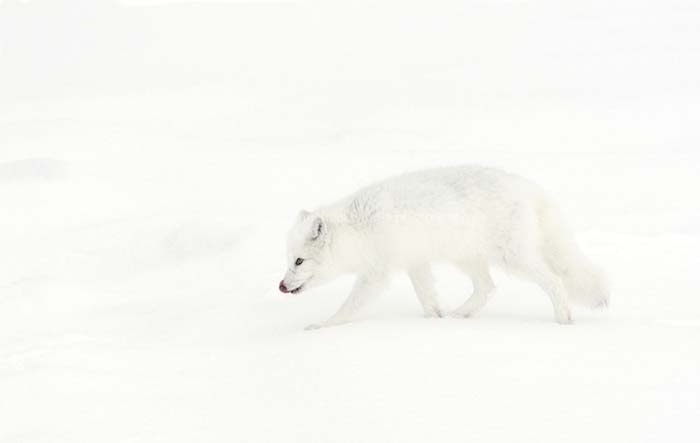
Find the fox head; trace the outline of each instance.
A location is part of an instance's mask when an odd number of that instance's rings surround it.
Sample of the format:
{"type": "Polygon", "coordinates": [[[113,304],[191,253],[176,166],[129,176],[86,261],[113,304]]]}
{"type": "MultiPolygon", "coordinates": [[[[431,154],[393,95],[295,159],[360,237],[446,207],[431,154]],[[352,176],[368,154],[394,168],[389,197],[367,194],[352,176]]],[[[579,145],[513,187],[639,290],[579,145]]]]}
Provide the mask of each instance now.
{"type": "Polygon", "coordinates": [[[279,290],[284,293],[297,293],[305,289],[315,286],[328,279],[329,275],[329,235],[327,225],[320,216],[306,211],[301,211],[296,221],[288,233],[287,242],[287,270],[283,279],[279,284],[279,290]]]}

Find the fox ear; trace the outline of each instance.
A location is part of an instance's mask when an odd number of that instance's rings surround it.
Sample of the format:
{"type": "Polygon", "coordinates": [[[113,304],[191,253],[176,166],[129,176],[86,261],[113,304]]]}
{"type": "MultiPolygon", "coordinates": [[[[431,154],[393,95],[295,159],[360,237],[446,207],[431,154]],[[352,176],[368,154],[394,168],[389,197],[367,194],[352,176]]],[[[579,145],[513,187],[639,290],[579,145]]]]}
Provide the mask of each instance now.
{"type": "Polygon", "coordinates": [[[310,240],[317,240],[325,231],[325,226],[322,219],[320,217],[316,217],[313,221],[311,225],[311,229],[310,240]]]}

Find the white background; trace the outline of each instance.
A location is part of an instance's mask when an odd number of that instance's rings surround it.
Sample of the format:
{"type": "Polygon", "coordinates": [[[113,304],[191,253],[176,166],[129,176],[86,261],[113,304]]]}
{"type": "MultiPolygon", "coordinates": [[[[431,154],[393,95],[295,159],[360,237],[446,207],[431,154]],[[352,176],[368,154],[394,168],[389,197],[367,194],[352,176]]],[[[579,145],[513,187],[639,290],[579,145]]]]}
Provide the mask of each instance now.
{"type": "MultiPolygon", "coordinates": [[[[700,438],[700,276],[697,268],[700,239],[699,173],[700,119],[700,3],[692,0],[385,2],[196,2],[0,1],[0,442],[109,442],[378,441],[697,442],[700,438]],[[390,290],[353,324],[310,332],[301,329],[330,315],[349,291],[349,278],[298,296],[281,295],[276,288],[285,268],[284,237],[299,208],[311,209],[388,175],[426,167],[470,163],[500,167],[538,181],[560,202],[588,255],[607,270],[614,285],[609,312],[574,311],[575,325],[556,325],[547,298],[536,287],[497,273],[498,294],[478,317],[467,320],[425,320],[405,276],[397,275],[390,290]]],[[[470,294],[469,280],[454,269],[438,268],[442,307],[455,308],[470,294]]]]}

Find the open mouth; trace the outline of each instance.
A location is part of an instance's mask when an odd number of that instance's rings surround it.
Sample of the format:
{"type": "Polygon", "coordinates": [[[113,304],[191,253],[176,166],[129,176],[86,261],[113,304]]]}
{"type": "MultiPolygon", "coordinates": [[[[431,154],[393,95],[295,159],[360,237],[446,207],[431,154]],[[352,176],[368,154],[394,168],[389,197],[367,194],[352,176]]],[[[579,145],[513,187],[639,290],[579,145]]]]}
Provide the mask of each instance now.
{"type": "Polygon", "coordinates": [[[290,291],[284,281],[283,279],[279,284],[279,288],[280,292],[285,293],[290,293],[294,294],[298,293],[303,290],[305,284],[303,283],[296,288],[291,290],[290,291]]]}

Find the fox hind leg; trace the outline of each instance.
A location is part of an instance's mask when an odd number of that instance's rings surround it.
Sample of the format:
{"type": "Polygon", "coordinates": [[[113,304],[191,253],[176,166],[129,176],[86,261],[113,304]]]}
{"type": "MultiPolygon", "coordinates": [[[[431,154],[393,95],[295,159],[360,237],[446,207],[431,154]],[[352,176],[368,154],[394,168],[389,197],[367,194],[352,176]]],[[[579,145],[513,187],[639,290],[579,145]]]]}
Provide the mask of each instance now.
{"type": "Polygon", "coordinates": [[[520,269],[526,278],[538,284],[547,294],[552,302],[555,319],[559,324],[570,324],[573,322],[571,312],[568,303],[566,290],[561,280],[545,262],[537,260],[520,269]]]}
{"type": "Polygon", "coordinates": [[[425,317],[442,317],[437,300],[437,293],[435,288],[433,275],[429,265],[421,265],[408,270],[408,274],[414,289],[423,308],[425,317]]]}
{"type": "Polygon", "coordinates": [[[489,271],[488,266],[485,262],[477,262],[466,261],[457,263],[458,267],[470,276],[473,286],[473,293],[464,303],[450,314],[450,316],[460,318],[469,317],[473,315],[481,309],[487,303],[489,296],[494,291],[495,287],[489,271]]]}

